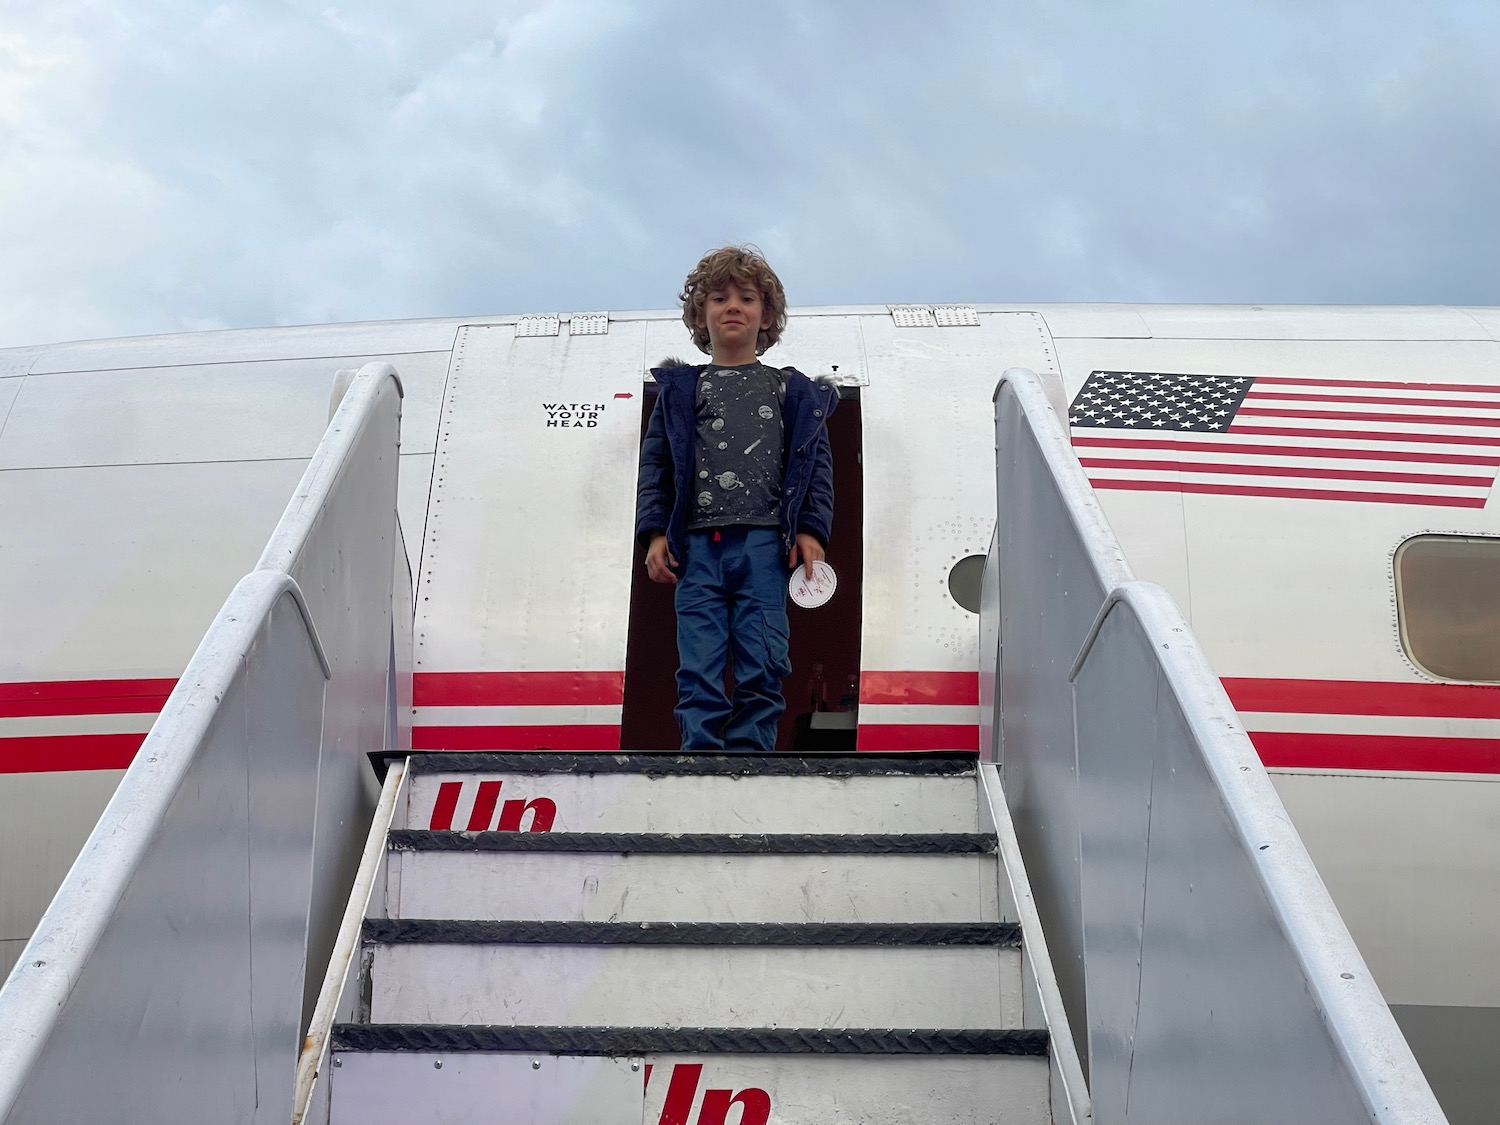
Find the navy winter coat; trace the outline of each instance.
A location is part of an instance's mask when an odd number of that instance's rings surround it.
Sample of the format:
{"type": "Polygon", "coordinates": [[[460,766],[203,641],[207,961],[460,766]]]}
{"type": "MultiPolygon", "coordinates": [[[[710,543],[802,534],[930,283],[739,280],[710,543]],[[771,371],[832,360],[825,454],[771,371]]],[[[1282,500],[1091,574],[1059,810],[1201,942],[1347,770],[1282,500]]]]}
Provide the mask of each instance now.
{"type": "MultiPolygon", "coordinates": [[[[641,449],[636,524],[637,539],[647,547],[652,536],[665,530],[672,555],[681,562],[685,556],[687,511],[695,429],[696,382],[704,366],[685,366],[652,370],[660,390],[641,449]]],[[[834,386],[816,383],[794,369],[786,367],[787,387],[782,411],[785,437],[780,522],[784,550],[790,552],[798,532],[812,534],[827,547],[833,514],[832,458],[825,424],[838,403],[834,386]]]]}

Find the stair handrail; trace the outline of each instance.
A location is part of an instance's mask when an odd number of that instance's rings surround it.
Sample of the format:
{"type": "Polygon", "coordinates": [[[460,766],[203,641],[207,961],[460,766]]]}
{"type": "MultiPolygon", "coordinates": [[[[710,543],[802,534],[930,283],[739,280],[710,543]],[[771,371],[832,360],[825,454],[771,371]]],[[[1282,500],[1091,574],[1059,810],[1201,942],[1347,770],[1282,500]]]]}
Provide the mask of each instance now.
{"type": "Polygon", "coordinates": [[[1040,872],[1054,884],[1036,896],[1055,958],[1060,944],[1075,963],[1065,1002],[1086,1059],[1095,1121],[1212,1120],[1233,1066],[1241,1067],[1232,1087],[1261,1092],[1224,1109],[1237,1122],[1289,1120],[1279,1105],[1290,1090],[1307,1120],[1426,1125],[1446,1120],[1196,638],[1167,591],[1134,577],[1036,373],[1012,367],[997,386],[997,529],[987,566],[1000,568],[988,635],[996,636],[993,726],[1007,794],[1036,891],[1040,872]],[[1194,979],[1181,934],[1198,933],[1200,960],[1220,918],[1202,916],[1170,895],[1187,862],[1216,863],[1215,872],[1245,892],[1235,902],[1253,915],[1253,932],[1216,937],[1239,942],[1237,963],[1219,966],[1241,1010],[1197,1011],[1192,997],[1142,993],[1141,982],[1154,974],[1178,972],[1177,981],[1194,979]],[[1170,763],[1161,786],[1173,799],[1221,809],[1226,835],[1216,844],[1198,837],[1172,842],[1173,806],[1155,790],[1157,759],[1170,763]],[[1215,1044],[1245,1041],[1245,1032],[1283,1039],[1275,1049],[1225,1058],[1214,1054],[1215,1044]],[[1171,940],[1155,941],[1148,908],[1171,912],[1171,940]],[[1045,629],[1054,634],[1038,659],[1025,650],[1045,629]],[[1289,1047],[1301,1068],[1264,1068],[1267,1058],[1288,1059],[1289,1047]],[[1144,815],[1147,844],[1131,854],[1144,815]],[[1058,887],[1072,869],[1076,885],[1058,887]]]}
{"type": "MultiPolygon", "coordinates": [[[[291,1116],[293,1081],[310,983],[315,997],[323,966],[308,964],[315,896],[337,858],[318,839],[352,834],[356,862],[363,832],[320,823],[329,798],[370,773],[363,740],[386,737],[392,630],[358,622],[357,594],[327,580],[332,567],[384,592],[389,619],[402,611],[388,602],[397,579],[393,558],[339,559],[343,550],[369,554],[372,541],[395,550],[401,539],[395,509],[401,387],[390,364],[365,364],[344,395],[257,567],[240,580],[218,612],[0,993],[0,1123],[46,1121],[286,1122],[291,1116]],[[330,714],[328,694],[342,667],[364,696],[357,707],[330,714]],[[364,533],[359,543],[345,544],[351,525],[364,533]],[[334,742],[346,751],[330,759],[334,742]]],[[[331,911],[336,929],[342,897],[331,911]]]]}

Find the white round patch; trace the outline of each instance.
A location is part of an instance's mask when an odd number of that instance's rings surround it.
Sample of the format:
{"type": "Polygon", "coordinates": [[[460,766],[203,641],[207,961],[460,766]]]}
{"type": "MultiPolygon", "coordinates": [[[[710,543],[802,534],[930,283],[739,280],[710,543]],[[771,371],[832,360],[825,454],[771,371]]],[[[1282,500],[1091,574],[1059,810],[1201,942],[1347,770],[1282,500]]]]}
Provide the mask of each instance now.
{"type": "Polygon", "coordinates": [[[789,579],[789,592],[793,602],[804,608],[816,608],[826,603],[834,594],[837,584],[836,574],[831,566],[823,560],[813,562],[813,578],[807,578],[805,565],[799,564],[789,579]]]}
{"type": "Polygon", "coordinates": [[[759,417],[765,420],[769,420],[773,417],[774,411],[767,405],[763,405],[758,408],[759,417]]]}

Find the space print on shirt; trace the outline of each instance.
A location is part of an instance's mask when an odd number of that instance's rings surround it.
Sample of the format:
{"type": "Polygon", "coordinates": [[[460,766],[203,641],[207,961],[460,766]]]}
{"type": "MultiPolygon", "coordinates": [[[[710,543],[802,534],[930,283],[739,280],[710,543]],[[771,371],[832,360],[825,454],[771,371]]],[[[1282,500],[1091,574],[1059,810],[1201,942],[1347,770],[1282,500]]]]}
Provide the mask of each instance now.
{"type": "Polygon", "coordinates": [[[695,435],[693,477],[688,529],[731,526],[778,526],[782,483],[784,439],[782,409],[786,391],[786,375],[779,370],[758,362],[730,367],[709,366],[698,377],[695,399],[695,435]]]}

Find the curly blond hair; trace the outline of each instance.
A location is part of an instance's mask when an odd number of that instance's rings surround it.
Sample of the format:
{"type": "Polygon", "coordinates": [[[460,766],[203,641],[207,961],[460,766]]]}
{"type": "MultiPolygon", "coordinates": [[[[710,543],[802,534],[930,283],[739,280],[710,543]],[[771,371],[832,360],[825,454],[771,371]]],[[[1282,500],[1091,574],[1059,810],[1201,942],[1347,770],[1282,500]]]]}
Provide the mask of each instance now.
{"type": "Polygon", "coordinates": [[[708,295],[733,282],[758,291],[765,309],[770,315],[770,325],[758,332],[756,354],[761,355],[779,341],[786,326],[786,302],[783,285],[758,248],[751,245],[731,245],[714,250],[705,255],[687,277],[679,297],[682,304],[682,319],[700,351],[710,355],[711,349],[704,308],[708,295]]]}

